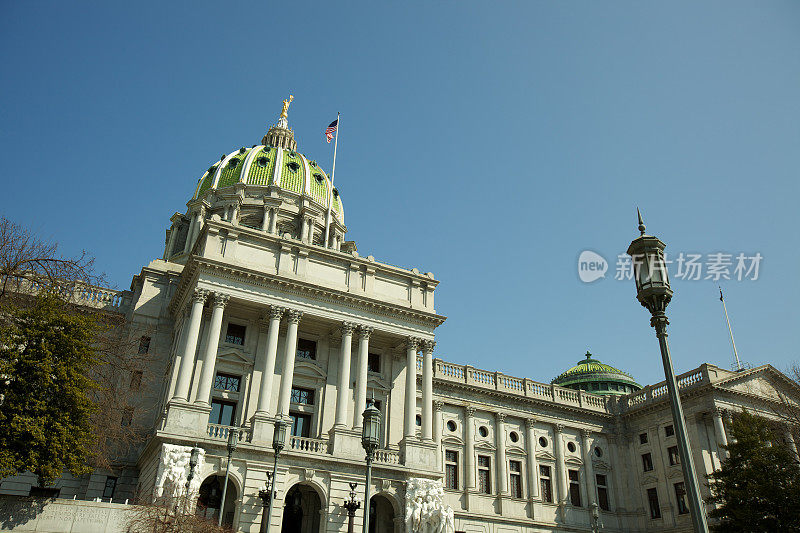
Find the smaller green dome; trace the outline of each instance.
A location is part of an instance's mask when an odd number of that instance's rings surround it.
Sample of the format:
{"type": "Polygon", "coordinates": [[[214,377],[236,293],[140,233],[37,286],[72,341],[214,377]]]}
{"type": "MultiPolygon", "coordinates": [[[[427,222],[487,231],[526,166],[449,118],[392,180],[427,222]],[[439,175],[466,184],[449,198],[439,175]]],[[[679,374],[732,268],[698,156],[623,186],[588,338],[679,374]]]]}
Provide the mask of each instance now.
{"type": "Polygon", "coordinates": [[[625,394],[636,391],[642,388],[630,375],[618,369],[593,358],[591,353],[587,351],[584,359],[552,380],[553,384],[577,390],[583,390],[598,394],[625,394]]]}

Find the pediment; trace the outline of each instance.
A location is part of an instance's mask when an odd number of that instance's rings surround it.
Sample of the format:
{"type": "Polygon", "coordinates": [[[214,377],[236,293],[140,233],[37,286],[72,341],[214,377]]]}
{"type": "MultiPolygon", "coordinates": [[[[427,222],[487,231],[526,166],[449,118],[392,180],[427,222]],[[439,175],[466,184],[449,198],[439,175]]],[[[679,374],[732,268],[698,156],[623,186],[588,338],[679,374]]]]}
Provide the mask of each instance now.
{"type": "Polygon", "coordinates": [[[251,360],[241,352],[237,351],[228,351],[222,354],[217,356],[217,363],[222,362],[237,365],[252,365],[251,360]]]}
{"type": "Polygon", "coordinates": [[[610,470],[611,468],[610,464],[604,461],[600,460],[593,460],[592,462],[594,470],[605,471],[610,470]]]}
{"type": "Polygon", "coordinates": [[[800,391],[789,378],[769,365],[737,373],[714,384],[719,389],[733,391],[774,401],[780,402],[785,400],[794,403],[800,403],[800,391]]]}
{"type": "Polygon", "coordinates": [[[536,453],[536,459],[539,460],[551,461],[555,461],[555,456],[550,453],[546,451],[539,451],[541,452],[536,453]]]}
{"type": "Polygon", "coordinates": [[[577,457],[572,456],[565,458],[565,464],[579,465],[583,465],[583,461],[577,457]]]}
{"type": "Polygon", "coordinates": [[[305,377],[309,377],[315,379],[320,379],[324,380],[326,378],[326,374],[321,367],[313,363],[305,361],[296,361],[294,372],[305,377]]]}
{"type": "Polygon", "coordinates": [[[447,435],[449,436],[443,436],[442,439],[442,443],[445,444],[456,445],[460,446],[464,444],[461,438],[451,435],[447,435]]]}
{"type": "Polygon", "coordinates": [[[670,469],[668,473],[667,474],[667,478],[671,478],[670,479],[678,477],[682,477],[682,470],[678,467],[670,467],[670,469]]]}
{"type": "Polygon", "coordinates": [[[507,446],[506,450],[508,454],[522,455],[526,455],[526,451],[520,446],[517,445],[507,446]]]}
{"type": "Polygon", "coordinates": [[[369,377],[367,383],[367,389],[373,389],[382,391],[386,393],[390,392],[390,388],[384,380],[374,377],[369,377]]]}
{"type": "Polygon", "coordinates": [[[642,485],[644,485],[653,484],[658,482],[658,478],[656,476],[652,475],[647,475],[642,478],[642,485]]]}
{"type": "Polygon", "coordinates": [[[482,443],[478,443],[474,446],[476,450],[482,450],[494,452],[496,448],[493,444],[486,442],[480,442],[482,443]]]}

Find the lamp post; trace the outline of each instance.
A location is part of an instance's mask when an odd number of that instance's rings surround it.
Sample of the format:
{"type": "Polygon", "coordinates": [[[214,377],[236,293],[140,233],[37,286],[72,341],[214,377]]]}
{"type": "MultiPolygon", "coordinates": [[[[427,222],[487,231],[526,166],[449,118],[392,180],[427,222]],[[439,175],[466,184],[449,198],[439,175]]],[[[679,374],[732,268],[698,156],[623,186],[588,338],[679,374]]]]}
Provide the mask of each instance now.
{"type": "Polygon", "coordinates": [[[194,471],[199,461],[199,454],[200,450],[196,446],[191,449],[189,464],[189,470],[186,481],[185,486],[185,497],[183,507],[183,515],[186,515],[187,511],[187,506],[190,495],[190,485],[192,480],[194,476],[194,471]]]}
{"type": "Polygon", "coordinates": [[[274,452],[274,461],[272,474],[268,476],[268,480],[271,481],[270,487],[272,491],[268,493],[267,507],[266,514],[262,516],[261,533],[267,533],[269,532],[274,499],[278,493],[275,489],[277,482],[277,469],[278,457],[285,445],[286,436],[288,425],[288,421],[283,420],[279,415],[275,422],[272,445],[274,452]]]}
{"type": "Polygon", "coordinates": [[[707,519],[702,504],[698,482],[689,444],[684,417],[670,355],[666,329],[669,322],[665,312],[673,294],[669,282],[664,256],[665,243],[656,237],[645,235],[645,226],[637,208],[640,236],[632,241],[627,251],[632,259],[638,301],[651,313],[651,325],[655,330],[659,342],[666,381],[683,474],[688,496],[692,522],[696,533],[708,533],[707,519]]]}
{"type": "Polygon", "coordinates": [[[358,501],[356,491],[357,483],[351,482],[349,484],[350,488],[349,499],[344,502],[343,507],[347,510],[348,516],[348,533],[353,533],[353,525],[355,513],[358,508],[360,508],[361,503],[358,501]]]}
{"type": "Polygon", "coordinates": [[[268,526],[268,511],[272,498],[276,497],[276,493],[273,489],[273,472],[267,472],[267,479],[264,488],[260,490],[258,494],[262,501],[262,519],[260,529],[260,533],[265,533],[266,529],[268,526]]]}
{"type": "Polygon", "coordinates": [[[225,479],[222,494],[222,499],[220,504],[220,508],[218,520],[218,526],[222,526],[223,515],[227,490],[228,481],[230,472],[230,468],[232,456],[238,444],[238,428],[229,428],[227,444],[228,458],[225,479]]]}
{"type": "Polygon", "coordinates": [[[366,453],[366,463],[367,467],[365,489],[364,510],[363,533],[368,533],[369,529],[370,489],[371,481],[371,465],[374,458],[375,452],[379,444],[380,419],[381,417],[380,411],[374,406],[374,399],[369,399],[367,407],[363,413],[362,438],[362,445],[366,453]]]}
{"type": "Polygon", "coordinates": [[[591,503],[591,527],[592,533],[599,533],[600,526],[599,517],[599,509],[597,503],[591,503]]]}

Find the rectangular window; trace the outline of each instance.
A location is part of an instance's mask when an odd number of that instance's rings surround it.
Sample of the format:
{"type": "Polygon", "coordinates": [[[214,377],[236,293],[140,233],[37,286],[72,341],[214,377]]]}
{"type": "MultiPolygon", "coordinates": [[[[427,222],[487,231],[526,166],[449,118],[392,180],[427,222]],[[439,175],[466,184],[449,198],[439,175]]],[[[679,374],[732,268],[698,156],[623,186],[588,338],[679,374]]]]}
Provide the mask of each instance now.
{"type": "Polygon", "coordinates": [[[113,497],[117,482],[117,478],[109,476],[106,479],[103,494],[103,498],[113,498],[113,497]]]}
{"type": "Polygon", "coordinates": [[[577,470],[568,470],[569,486],[570,500],[573,506],[582,507],[580,490],[579,473],[577,470]]]}
{"type": "Polygon", "coordinates": [[[29,496],[37,498],[58,498],[60,493],[60,489],[56,488],[39,487],[35,487],[31,486],[29,490],[29,496]]]}
{"type": "Polygon", "coordinates": [[[310,437],[311,431],[311,415],[290,412],[290,416],[292,424],[291,435],[297,437],[310,437]]]}
{"type": "Polygon", "coordinates": [[[640,443],[641,444],[647,444],[648,442],[648,435],[647,433],[643,433],[639,435],[640,443]]]}
{"type": "Polygon", "coordinates": [[[381,372],[381,359],[379,354],[369,353],[368,356],[368,372],[379,373],[381,372]]]}
{"type": "Polygon", "coordinates": [[[522,487],[521,466],[521,462],[513,460],[509,462],[510,482],[510,493],[512,497],[518,498],[522,498],[522,487]]]}
{"type": "Polygon", "coordinates": [[[478,456],[478,467],[479,487],[479,491],[486,494],[491,494],[491,464],[489,456],[478,456]]]}
{"type": "Polygon", "coordinates": [[[140,389],[143,375],[143,371],[137,370],[131,372],[130,390],[134,391],[138,391],[140,389]]]}
{"type": "Polygon", "coordinates": [[[297,343],[296,356],[297,358],[306,359],[316,360],[316,342],[311,340],[303,339],[298,339],[297,343]]]}
{"type": "Polygon", "coordinates": [[[653,469],[653,465],[652,458],[650,453],[646,453],[641,455],[642,459],[643,471],[647,472],[648,471],[652,471],[653,469]]]}
{"type": "Polygon", "coordinates": [[[227,327],[225,342],[231,344],[244,345],[246,327],[241,325],[229,323],[227,327]]]}
{"type": "Polygon", "coordinates": [[[236,403],[227,401],[216,400],[212,400],[211,405],[211,410],[209,418],[209,424],[216,424],[226,426],[232,426],[236,410],[236,403]]]}
{"type": "Polygon", "coordinates": [[[446,450],[445,453],[445,474],[446,488],[457,490],[458,488],[458,451],[446,450]]]}
{"type": "Polygon", "coordinates": [[[540,479],[541,495],[544,502],[553,502],[552,487],[551,474],[551,470],[550,466],[540,465],[539,469],[540,479]]]}
{"type": "Polygon", "coordinates": [[[132,423],[133,412],[133,408],[127,407],[123,412],[121,420],[121,427],[129,427],[132,423]]]}
{"type": "Polygon", "coordinates": [[[686,492],[684,482],[674,483],[674,488],[675,492],[678,510],[678,514],[688,514],[689,512],[686,500],[686,492]]]}
{"type": "Polygon", "coordinates": [[[294,386],[291,390],[291,396],[290,398],[292,403],[304,405],[314,405],[315,395],[315,391],[311,389],[299,388],[294,388],[294,386]]]}
{"type": "Polygon", "coordinates": [[[149,349],[151,340],[151,338],[147,336],[142,336],[140,340],[138,350],[138,354],[145,354],[149,353],[149,349]]]}
{"type": "Polygon", "coordinates": [[[649,503],[650,517],[652,519],[656,519],[661,518],[661,515],[658,497],[657,490],[656,488],[647,489],[647,498],[649,503]]]}
{"type": "Polygon", "coordinates": [[[673,425],[669,425],[665,427],[665,437],[670,437],[674,435],[674,429],[673,425]]]}
{"type": "Polygon", "coordinates": [[[240,388],[241,377],[222,373],[218,373],[215,378],[214,385],[214,389],[227,391],[234,392],[239,392],[240,388]]]}
{"type": "Polygon", "coordinates": [[[598,498],[598,504],[599,508],[605,511],[609,511],[610,507],[609,506],[608,490],[607,479],[606,475],[596,474],[596,482],[598,498]]]}
{"type": "Polygon", "coordinates": [[[668,452],[669,462],[670,465],[676,465],[680,464],[680,458],[677,446],[673,446],[668,448],[668,452]]]}

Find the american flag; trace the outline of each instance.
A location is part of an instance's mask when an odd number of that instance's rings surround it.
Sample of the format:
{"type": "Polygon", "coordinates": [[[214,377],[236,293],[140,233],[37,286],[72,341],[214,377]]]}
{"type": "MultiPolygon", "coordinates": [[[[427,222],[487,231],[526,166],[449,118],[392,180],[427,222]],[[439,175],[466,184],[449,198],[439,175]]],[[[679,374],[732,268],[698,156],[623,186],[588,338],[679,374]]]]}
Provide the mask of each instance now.
{"type": "Polygon", "coordinates": [[[326,128],[325,133],[327,141],[329,144],[334,137],[334,134],[336,131],[338,127],[338,122],[338,118],[335,120],[326,128]]]}

